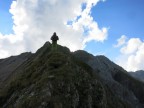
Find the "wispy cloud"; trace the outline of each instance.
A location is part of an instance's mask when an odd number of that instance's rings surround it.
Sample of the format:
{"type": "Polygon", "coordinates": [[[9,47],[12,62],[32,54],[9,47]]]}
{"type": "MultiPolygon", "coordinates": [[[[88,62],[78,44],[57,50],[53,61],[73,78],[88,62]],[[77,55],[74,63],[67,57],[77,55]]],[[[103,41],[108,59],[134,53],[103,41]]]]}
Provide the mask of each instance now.
{"type": "Polygon", "coordinates": [[[123,35],[118,39],[117,40],[117,44],[113,46],[116,47],[120,47],[126,43],[126,39],[128,38],[124,35],[123,35]]]}

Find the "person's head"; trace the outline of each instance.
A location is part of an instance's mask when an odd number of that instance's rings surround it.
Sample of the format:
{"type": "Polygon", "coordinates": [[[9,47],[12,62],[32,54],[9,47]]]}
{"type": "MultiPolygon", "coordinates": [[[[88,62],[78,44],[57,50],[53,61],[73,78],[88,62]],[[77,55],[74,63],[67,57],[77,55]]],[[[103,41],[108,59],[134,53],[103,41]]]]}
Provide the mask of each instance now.
{"type": "Polygon", "coordinates": [[[56,36],[56,32],[55,32],[52,34],[56,36]]]}

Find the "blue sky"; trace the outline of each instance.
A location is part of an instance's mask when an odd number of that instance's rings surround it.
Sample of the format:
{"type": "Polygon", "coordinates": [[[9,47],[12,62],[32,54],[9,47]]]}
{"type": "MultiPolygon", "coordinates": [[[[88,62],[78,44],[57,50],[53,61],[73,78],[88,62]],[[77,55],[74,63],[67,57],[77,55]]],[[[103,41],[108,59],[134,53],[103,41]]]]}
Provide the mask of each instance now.
{"type": "Polygon", "coordinates": [[[81,0],[77,0],[69,1],[65,2],[56,0],[52,1],[47,0],[35,2],[32,0],[19,0],[19,2],[13,2],[13,7],[11,13],[9,11],[13,0],[0,0],[0,49],[0,58],[18,54],[24,51],[31,51],[33,52],[43,45],[46,40],[49,40],[49,36],[51,36],[54,30],[61,36],[59,43],[70,48],[71,50],[81,49],[82,44],[81,39],[85,38],[81,36],[83,34],[83,27],[89,27],[88,31],[86,35],[89,34],[83,41],[85,48],[83,49],[95,55],[104,55],[113,61],[125,68],[125,69],[135,71],[135,70],[144,69],[142,65],[144,61],[144,53],[141,49],[143,48],[144,44],[144,16],[143,12],[144,8],[144,0],[102,0],[98,2],[97,0],[86,0],[86,4],[82,6],[86,8],[86,12],[82,11],[81,13],[79,10],[79,3],[81,6],[81,0]],[[65,25],[62,25],[64,21],[71,23],[67,29],[65,25]],[[80,18],[74,21],[74,17],[78,17],[80,18]],[[95,33],[100,34],[96,37],[95,33]],[[73,14],[74,8],[76,10],[73,14]],[[60,40],[67,40],[64,42],[60,40]],[[88,3],[90,5],[88,8],[88,3]],[[20,49],[20,51],[17,50],[20,49]]]}
{"type": "Polygon", "coordinates": [[[125,35],[129,38],[136,37],[134,38],[139,38],[143,40],[144,40],[144,16],[143,12],[144,8],[144,0],[108,0],[105,2],[99,2],[97,6],[93,7],[92,12],[92,16],[94,16],[94,20],[96,20],[97,21],[100,28],[103,27],[108,27],[109,29],[108,34],[108,38],[104,43],[92,42],[87,45],[86,50],[87,50],[94,53],[95,54],[104,53],[112,59],[118,55],[119,53],[118,49],[112,47],[116,42],[116,41],[121,35],[125,35]],[[95,46],[95,48],[92,47],[95,46]]]}
{"type": "Polygon", "coordinates": [[[3,34],[8,34],[13,32],[12,29],[13,22],[12,17],[12,16],[9,12],[10,6],[12,2],[12,0],[0,0],[0,32],[3,34]]]}

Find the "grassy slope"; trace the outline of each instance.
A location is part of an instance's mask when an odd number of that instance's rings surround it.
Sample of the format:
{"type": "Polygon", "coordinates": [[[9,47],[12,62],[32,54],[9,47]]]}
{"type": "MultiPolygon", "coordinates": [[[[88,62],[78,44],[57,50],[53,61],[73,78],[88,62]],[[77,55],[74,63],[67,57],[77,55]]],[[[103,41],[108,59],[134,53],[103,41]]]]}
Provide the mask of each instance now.
{"type": "Polygon", "coordinates": [[[49,46],[45,45],[39,50],[37,52],[34,57],[30,60],[29,59],[21,69],[23,70],[16,70],[22,72],[16,72],[17,74],[11,78],[11,79],[5,88],[1,91],[0,92],[0,106],[6,107],[11,108],[9,107],[24,108],[26,107],[31,108],[41,106],[41,107],[58,108],[71,108],[75,107],[80,108],[84,108],[84,107],[88,108],[92,107],[93,108],[116,108],[114,107],[120,108],[124,107],[129,108],[129,106],[125,103],[121,101],[113,94],[112,93],[109,88],[104,86],[98,80],[98,76],[93,75],[92,70],[89,66],[82,62],[72,57],[67,49],[59,46],[58,50],[56,51],[51,51],[51,46],[49,45],[49,46]]]}

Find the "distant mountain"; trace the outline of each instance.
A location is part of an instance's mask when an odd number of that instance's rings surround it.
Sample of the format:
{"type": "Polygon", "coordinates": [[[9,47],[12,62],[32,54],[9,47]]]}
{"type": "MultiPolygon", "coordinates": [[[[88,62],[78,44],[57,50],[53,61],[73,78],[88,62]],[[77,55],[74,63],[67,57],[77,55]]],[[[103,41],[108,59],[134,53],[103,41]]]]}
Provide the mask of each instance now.
{"type": "Polygon", "coordinates": [[[23,53],[17,56],[12,56],[8,58],[4,59],[0,59],[0,86],[1,84],[0,89],[4,83],[5,85],[5,82],[12,74],[18,67],[19,69],[20,64],[21,65],[31,57],[32,53],[23,53]]]}
{"type": "Polygon", "coordinates": [[[129,72],[131,76],[133,76],[135,78],[144,82],[144,71],[142,70],[138,70],[140,71],[133,72],[129,72]]]}
{"type": "Polygon", "coordinates": [[[131,77],[126,70],[125,70],[121,67],[117,65],[104,56],[100,55],[101,56],[94,56],[84,51],[80,50],[75,52],[74,53],[75,57],[80,60],[84,62],[90,66],[92,67],[95,72],[95,73],[99,74],[100,78],[101,78],[101,82],[107,86],[109,88],[110,88],[112,93],[116,95],[124,101],[129,103],[133,103],[133,107],[137,108],[137,103],[138,101],[144,104],[144,83],[143,83],[136,79],[131,77]]]}
{"type": "Polygon", "coordinates": [[[57,49],[54,50],[51,43],[47,42],[34,54],[28,53],[24,53],[18,56],[11,57],[4,59],[0,60],[0,95],[0,104],[1,108],[144,108],[144,83],[130,76],[125,70],[114,63],[104,56],[93,56],[93,55],[81,50],[74,52],[70,52],[69,48],[58,45],[57,49]]]}

